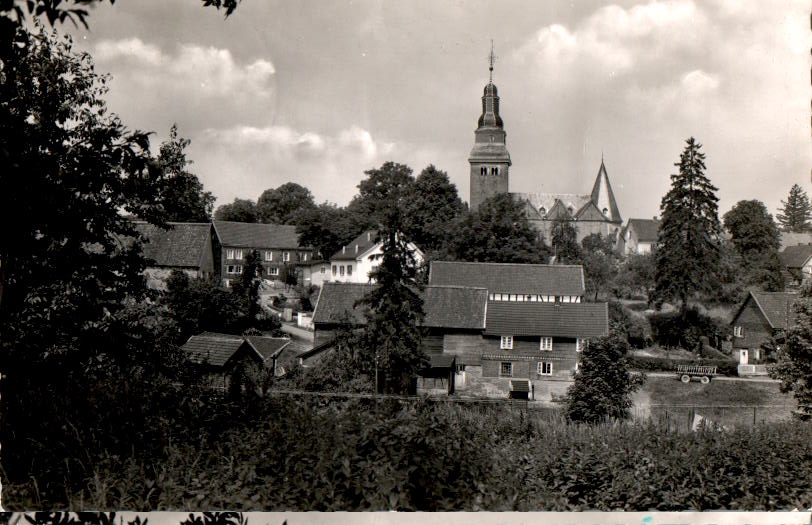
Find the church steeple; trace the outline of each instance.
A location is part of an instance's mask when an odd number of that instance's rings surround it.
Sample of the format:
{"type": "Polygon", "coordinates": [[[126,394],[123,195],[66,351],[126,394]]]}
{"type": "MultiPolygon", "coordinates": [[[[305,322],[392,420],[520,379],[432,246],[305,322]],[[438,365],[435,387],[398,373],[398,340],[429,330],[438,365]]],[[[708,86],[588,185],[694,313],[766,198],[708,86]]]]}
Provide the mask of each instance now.
{"type": "Polygon", "coordinates": [[[475,144],[469,157],[469,162],[471,169],[469,205],[472,210],[476,209],[481,202],[494,195],[508,192],[508,169],[511,164],[510,156],[506,147],[506,133],[503,128],[503,122],[499,112],[499,98],[497,89],[493,82],[493,70],[496,57],[493,51],[493,42],[491,42],[491,51],[488,58],[489,62],[489,83],[485,86],[482,98],[482,113],[478,120],[478,124],[475,134],[475,144]]]}
{"type": "Polygon", "coordinates": [[[615,198],[608,176],[605,166],[602,153],[601,164],[591,194],[591,200],[612,223],[622,223],[622,219],[615,198]]]}

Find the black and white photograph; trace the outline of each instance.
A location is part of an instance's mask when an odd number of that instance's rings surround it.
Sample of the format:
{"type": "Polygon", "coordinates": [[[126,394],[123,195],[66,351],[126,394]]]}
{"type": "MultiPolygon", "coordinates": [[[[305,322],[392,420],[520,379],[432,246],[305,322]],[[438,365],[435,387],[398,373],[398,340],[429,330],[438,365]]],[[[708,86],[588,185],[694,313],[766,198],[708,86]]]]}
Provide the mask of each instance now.
{"type": "Polygon", "coordinates": [[[809,523],[812,510],[812,6],[808,0],[504,0],[0,0],[0,511],[1,525],[241,525],[317,523],[613,523],[809,523]]]}

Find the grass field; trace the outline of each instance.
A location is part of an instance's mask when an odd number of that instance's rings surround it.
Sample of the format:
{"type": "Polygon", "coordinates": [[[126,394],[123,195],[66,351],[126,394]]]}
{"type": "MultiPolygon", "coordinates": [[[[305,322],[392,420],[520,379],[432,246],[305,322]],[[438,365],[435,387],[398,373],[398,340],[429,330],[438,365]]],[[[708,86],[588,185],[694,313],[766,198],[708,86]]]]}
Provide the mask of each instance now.
{"type": "Polygon", "coordinates": [[[691,411],[722,425],[745,426],[752,426],[755,412],[756,423],[786,421],[790,419],[795,402],[792,396],[780,392],[778,383],[755,381],[735,381],[717,380],[705,385],[695,382],[684,384],[678,381],[675,377],[649,377],[647,383],[636,397],[638,411],[645,411],[647,402],[651,417],[659,419],[668,416],[681,424],[689,422],[691,411]]]}

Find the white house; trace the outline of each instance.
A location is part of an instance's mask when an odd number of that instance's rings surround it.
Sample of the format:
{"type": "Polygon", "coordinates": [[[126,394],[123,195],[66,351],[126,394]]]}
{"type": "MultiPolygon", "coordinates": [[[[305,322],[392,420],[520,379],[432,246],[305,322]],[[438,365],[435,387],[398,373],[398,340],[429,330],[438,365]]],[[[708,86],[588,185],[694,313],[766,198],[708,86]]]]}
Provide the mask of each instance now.
{"type": "Polygon", "coordinates": [[[616,246],[617,250],[621,255],[638,254],[645,254],[650,253],[656,246],[658,238],[659,221],[656,217],[653,219],[628,219],[626,226],[622,229],[618,237],[616,246]]]}
{"type": "MultiPolygon", "coordinates": [[[[331,257],[329,273],[324,281],[339,282],[366,283],[370,282],[369,274],[380,262],[383,243],[378,238],[377,232],[373,230],[364,232],[339,250],[331,257]]],[[[417,265],[422,264],[424,257],[423,251],[410,242],[408,246],[415,258],[417,265]]]]}

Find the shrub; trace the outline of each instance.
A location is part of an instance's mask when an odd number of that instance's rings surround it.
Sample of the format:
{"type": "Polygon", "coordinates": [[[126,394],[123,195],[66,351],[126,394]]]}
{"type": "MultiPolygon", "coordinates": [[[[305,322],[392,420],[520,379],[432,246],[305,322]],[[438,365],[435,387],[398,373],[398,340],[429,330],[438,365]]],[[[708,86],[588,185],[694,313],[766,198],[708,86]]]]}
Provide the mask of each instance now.
{"type": "Polygon", "coordinates": [[[698,348],[701,336],[707,336],[715,347],[725,334],[725,329],[719,321],[707,315],[703,315],[696,308],[689,308],[684,316],[678,311],[663,313],[656,313],[649,318],[653,340],[666,348],[683,348],[690,351],[694,351],[698,348]]]}

